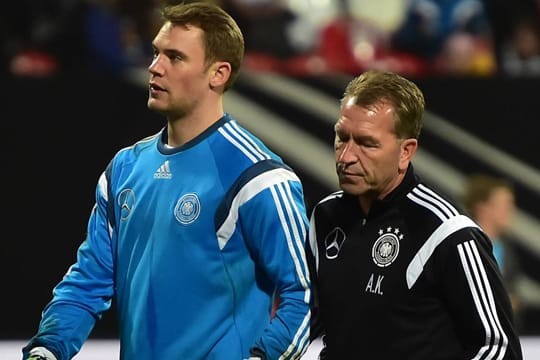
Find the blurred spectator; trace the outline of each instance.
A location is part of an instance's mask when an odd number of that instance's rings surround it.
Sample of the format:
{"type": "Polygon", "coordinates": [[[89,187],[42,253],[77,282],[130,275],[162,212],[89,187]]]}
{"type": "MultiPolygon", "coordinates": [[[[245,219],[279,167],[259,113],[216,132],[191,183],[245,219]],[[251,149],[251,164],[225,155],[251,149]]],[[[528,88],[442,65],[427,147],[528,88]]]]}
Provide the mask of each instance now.
{"type": "Polygon", "coordinates": [[[540,25],[537,17],[528,16],[517,20],[512,32],[510,40],[504,44],[501,50],[501,71],[505,74],[515,76],[540,76],[540,25]]]}
{"type": "Polygon", "coordinates": [[[0,26],[2,45],[2,62],[10,73],[21,76],[46,76],[54,74],[58,71],[94,71],[107,72],[122,75],[123,71],[133,67],[147,67],[152,57],[151,39],[155,31],[154,22],[158,5],[165,1],[155,0],[43,0],[37,2],[30,0],[21,0],[7,3],[8,9],[0,15],[0,26]]]}
{"type": "MultiPolygon", "coordinates": [[[[380,68],[411,76],[438,75],[475,75],[486,76],[498,73],[510,75],[540,75],[540,0],[412,0],[405,2],[398,0],[382,0],[374,4],[368,0],[338,0],[326,3],[294,2],[283,0],[206,0],[222,6],[236,18],[246,37],[246,67],[255,70],[267,70],[283,72],[292,75],[307,75],[336,72],[355,74],[369,68],[380,68]]],[[[46,76],[61,70],[95,70],[118,74],[133,68],[145,68],[152,59],[151,36],[154,32],[161,4],[181,2],[180,0],[26,0],[6,3],[6,8],[0,15],[0,38],[2,42],[0,66],[17,75],[46,76]]]]}
{"type": "Polygon", "coordinates": [[[8,1],[0,17],[0,29],[2,44],[2,61],[6,69],[15,75],[28,76],[47,76],[56,72],[59,68],[68,67],[84,55],[84,37],[81,25],[81,17],[82,13],[81,2],[76,0],[42,0],[38,1],[26,0],[8,1]]]}
{"type": "Polygon", "coordinates": [[[354,74],[362,72],[366,68],[365,64],[373,59],[381,51],[386,47],[385,36],[375,25],[365,21],[361,21],[354,16],[351,11],[347,1],[339,1],[338,14],[322,28],[319,39],[319,43],[316,50],[318,55],[324,60],[327,67],[333,71],[354,74]]]}
{"type": "Polygon", "coordinates": [[[291,57],[297,53],[295,48],[288,33],[289,27],[295,20],[295,15],[282,0],[222,0],[220,5],[234,17],[245,35],[245,41],[246,51],[258,53],[269,54],[280,59],[291,57]]]}
{"type": "Polygon", "coordinates": [[[495,56],[498,66],[498,70],[501,75],[513,76],[530,75],[540,76],[540,1],[536,0],[515,0],[511,1],[503,0],[484,0],[484,4],[489,22],[492,30],[495,56]]]}
{"type": "Polygon", "coordinates": [[[122,70],[127,66],[128,61],[124,53],[124,48],[123,40],[129,36],[123,36],[124,31],[132,31],[130,22],[122,20],[118,7],[118,2],[114,0],[86,0],[87,4],[84,25],[86,33],[90,56],[90,66],[101,71],[110,71],[112,72],[122,70]]]}
{"type": "Polygon", "coordinates": [[[370,68],[377,68],[409,75],[415,75],[424,74],[426,67],[425,62],[414,54],[394,50],[389,41],[394,30],[402,21],[404,5],[401,1],[389,0],[379,1],[375,6],[373,2],[353,0],[341,0],[335,2],[337,10],[333,18],[326,22],[320,29],[318,42],[313,50],[312,57],[307,59],[307,68],[314,63],[313,59],[319,59],[322,65],[315,68],[321,71],[356,74],[370,68]]]}
{"type": "Polygon", "coordinates": [[[432,73],[442,75],[461,76],[465,75],[484,76],[490,76],[496,74],[497,70],[497,66],[491,43],[487,38],[480,36],[473,35],[463,31],[459,31],[452,34],[444,41],[442,49],[435,57],[432,67],[432,73]]]}
{"type": "Polygon", "coordinates": [[[88,65],[95,70],[110,72],[122,72],[130,68],[148,66],[152,57],[151,39],[155,31],[154,17],[160,3],[152,0],[138,0],[134,1],[122,0],[86,0],[85,28],[90,58],[88,65]]]}
{"type": "Polygon", "coordinates": [[[382,0],[375,3],[365,0],[342,0],[299,6],[297,2],[273,0],[222,0],[223,5],[237,17],[245,30],[249,68],[280,71],[295,75],[304,75],[332,72],[341,72],[355,74],[369,68],[381,68],[412,76],[437,75],[470,76],[492,76],[500,72],[511,74],[538,74],[540,70],[540,0],[411,0],[406,2],[395,0],[382,0]],[[324,8],[327,14],[326,20],[322,25],[320,13],[316,10],[324,8]],[[309,43],[311,47],[299,47],[298,42],[309,43]],[[317,36],[304,36],[304,32],[314,32],[317,36]]]}
{"type": "Polygon", "coordinates": [[[454,1],[440,0],[412,0],[409,5],[404,21],[392,36],[391,45],[394,49],[416,55],[433,65],[433,72],[437,73],[457,75],[491,75],[496,71],[494,58],[491,43],[489,23],[481,0],[458,0],[454,1]]]}
{"type": "Polygon", "coordinates": [[[464,206],[468,213],[492,240],[494,256],[500,268],[510,295],[518,326],[520,325],[519,315],[521,308],[520,300],[515,289],[515,282],[520,270],[513,250],[513,241],[508,232],[513,220],[516,210],[514,189],[512,184],[505,179],[483,174],[475,174],[469,176],[466,182],[462,200],[464,206]]]}
{"type": "MultiPolygon", "coordinates": [[[[317,29],[311,29],[317,32],[318,41],[315,41],[312,48],[301,51],[297,48],[291,51],[285,52],[269,46],[264,51],[274,58],[257,58],[258,63],[266,63],[265,69],[281,71],[295,75],[305,75],[336,72],[355,74],[370,68],[378,68],[412,76],[420,76],[432,74],[475,75],[492,75],[497,69],[489,34],[489,26],[484,11],[481,0],[413,0],[409,2],[394,0],[380,0],[376,5],[366,0],[340,0],[333,2],[327,7],[331,17],[317,29]]],[[[297,19],[289,19],[281,25],[282,31],[277,38],[282,46],[291,47],[291,39],[283,29],[310,22],[301,20],[312,15],[309,8],[305,7],[302,13],[296,7],[294,13],[297,19]]],[[[229,0],[225,3],[266,2],[271,0],[229,0]]],[[[260,37],[271,38],[275,31],[269,30],[260,37]]],[[[261,46],[267,41],[258,40],[261,46]]],[[[261,29],[265,27],[263,23],[259,23],[261,29]]],[[[246,32],[251,32],[248,26],[246,32]]]]}

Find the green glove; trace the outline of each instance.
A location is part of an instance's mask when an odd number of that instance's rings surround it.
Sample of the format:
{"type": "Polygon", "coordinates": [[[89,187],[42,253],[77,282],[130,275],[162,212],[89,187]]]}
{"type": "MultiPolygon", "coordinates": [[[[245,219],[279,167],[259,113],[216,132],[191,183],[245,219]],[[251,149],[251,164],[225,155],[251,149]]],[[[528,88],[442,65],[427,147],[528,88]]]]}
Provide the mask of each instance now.
{"type": "Polygon", "coordinates": [[[43,347],[36,347],[31,350],[27,359],[28,360],[57,360],[53,353],[51,352],[47,349],[43,347]]]}

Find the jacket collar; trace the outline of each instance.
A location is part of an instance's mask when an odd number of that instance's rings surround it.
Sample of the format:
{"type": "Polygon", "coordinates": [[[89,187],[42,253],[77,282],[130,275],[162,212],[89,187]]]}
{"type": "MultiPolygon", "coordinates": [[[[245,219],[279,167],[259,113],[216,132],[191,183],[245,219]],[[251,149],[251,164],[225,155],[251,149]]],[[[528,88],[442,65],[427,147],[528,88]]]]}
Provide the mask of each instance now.
{"type": "MultiPolygon", "coordinates": [[[[420,181],[417,175],[414,170],[412,163],[410,163],[405,175],[401,183],[386,196],[382,199],[378,199],[374,201],[371,208],[369,213],[366,217],[370,218],[378,215],[379,214],[384,213],[394,206],[397,201],[407,195],[420,181]]],[[[344,197],[349,199],[346,201],[355,201],[358,205],[358,200],[356,197],[349,195],[345,193],[344,197]]]]}

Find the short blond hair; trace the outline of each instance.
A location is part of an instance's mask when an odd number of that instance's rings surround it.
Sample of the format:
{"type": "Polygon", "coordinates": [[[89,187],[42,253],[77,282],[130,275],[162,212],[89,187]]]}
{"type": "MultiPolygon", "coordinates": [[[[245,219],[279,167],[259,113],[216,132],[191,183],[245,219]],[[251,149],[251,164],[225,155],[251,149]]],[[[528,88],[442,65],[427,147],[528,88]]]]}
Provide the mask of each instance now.
{"type": "Polygon", "coordinates": [[[413,138],[418,139],[422,130],[425,107],[425,100],[422,92],[416,84],[409,80],[393,72],[377,70],[368,70],[350,81],[345,90],[342,100],[342,104],[349,99],[354,99],[354,103],[358,105],[367,106],[372,105],[380,101],[388,101],[394,108],[396,116],[394,126],[394,130],[398,138],[413,138]]]}
{"type": "Polygon", "coordinates": [[[231,66],[231,73],[230,77],[225,85],[225,91],[233,85],[237,78],[243,61],[245,48],[244,39],[242,32],[236,22],[229,14],[216,4],[209,2],[200,1],[171,5],[167,5],[162,8],[161,12],[163,19],[176,26],[181,26],[189,24],[197,27],[203,30],[204,34],[204,41],[206,61],[207,66],[216,61],[223,61],[228,62],[231,66]]]}

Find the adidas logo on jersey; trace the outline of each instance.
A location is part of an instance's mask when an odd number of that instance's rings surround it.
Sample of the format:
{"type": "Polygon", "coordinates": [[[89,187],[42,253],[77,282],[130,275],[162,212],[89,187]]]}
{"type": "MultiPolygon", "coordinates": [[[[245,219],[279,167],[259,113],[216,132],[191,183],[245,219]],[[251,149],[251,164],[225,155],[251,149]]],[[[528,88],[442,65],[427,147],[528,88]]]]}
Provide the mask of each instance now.
{"type": "Polygon", "coordinates": [[[172,177],[172,173],[171,173],[168,160],[166,160],[156,171],[153,175],[154,179],[171,179],[172,177]]]}

